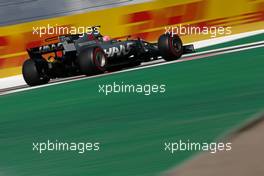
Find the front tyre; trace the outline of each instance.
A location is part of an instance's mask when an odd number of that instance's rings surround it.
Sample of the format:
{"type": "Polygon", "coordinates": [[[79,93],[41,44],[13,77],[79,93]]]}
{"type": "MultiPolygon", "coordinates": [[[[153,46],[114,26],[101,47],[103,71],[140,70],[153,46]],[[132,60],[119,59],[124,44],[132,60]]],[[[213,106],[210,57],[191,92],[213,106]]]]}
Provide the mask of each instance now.
{"type": "Polygon", "coordinates": [[[181,40],[179,36],[178,35],[174,35],[173,37],[168,34],[165,34],[161,35],[158,41],[158,45],[159,51],[161,55],[166,61],[170,61],[179,59],[182,56],[183,52],[183,45],[181,40]]]}
{"type": "Polygon", "coordinates": [[[88,48],[81,52],[78,58],[78,61],[80,69],[81,72],[86,75],[93,75],[103,73],[107,70],[106,69],[107,59],[105,54],[103,50],[99,47],[91,47],[93,48],[88,48]]]}
{"type": "Polygon", "coordinates": [[[31,59],[28,59],[23,63],[22,70],[23,77],[26,83],[30,86],[34,86],[48,83],[50,79],[44,72],[45,72],[44,68],[37,69],[37,67],[35,61],[31,59]]]}

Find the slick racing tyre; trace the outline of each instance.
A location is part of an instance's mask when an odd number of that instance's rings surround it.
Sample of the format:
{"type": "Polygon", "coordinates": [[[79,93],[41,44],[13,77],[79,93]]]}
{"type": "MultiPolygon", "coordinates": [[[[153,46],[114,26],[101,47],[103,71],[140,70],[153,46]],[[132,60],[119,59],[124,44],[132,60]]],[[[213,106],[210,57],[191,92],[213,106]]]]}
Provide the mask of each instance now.
{"type": "Polygon", "coordinates": [[[162,34],[164,35],[161,35],[158,41],[158,47],[161,55],[166,61],[170,61],[179,59],[182,56],[183,52],[183,45],[181,40],[179,36],[178,35],[174,35],[173,37],[167,34],[162,34]]]}
{"type": "Polygon", "coordinates": [[[26,83],[30,86],[34,86],[48,83],[50,79],[47,75],[46,73],[46,69],[44,67],[44,61],[39,61],[41,62],[39,68],[37,68],[36,62],[30,58],[23,63],[22,70],[23,77],[26,83]]]}
{"type": "Polygon", "coordinates": [[[99,47],[91,47],[93,48],[88,48],[81,52],[79,56],[78,61],[80,69],[81,72],[86,75],[93,75],[103,73],[106,71],[107,59],[107,58],[103,50],[99,47]]]}

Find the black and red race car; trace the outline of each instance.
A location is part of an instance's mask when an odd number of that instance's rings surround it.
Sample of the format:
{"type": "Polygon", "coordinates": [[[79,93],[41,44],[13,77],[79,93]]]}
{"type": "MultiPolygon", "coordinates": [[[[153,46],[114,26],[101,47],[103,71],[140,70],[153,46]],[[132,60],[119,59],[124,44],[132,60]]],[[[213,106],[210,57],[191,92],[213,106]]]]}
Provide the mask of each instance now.
{"type": "Polygon", "coordinates": [[[28,54],[30,58],[25,61],[22,68],[22,71],[24,79],[28,85],[33,86],[48,83],[50,79],[74,76],[79,75],[92,75],[113,71],[120,70],[124,68],[139,66],[142,62],[146,62],[158,59],[163,59],[167,61],[170,61],[178,59],[184,54],[194,52],[194,48],[193,45],[187,45],[183,46],[182,42],[179,36],[177,35],[172,36],[168,34],[164,34],[160,36],[157,43],[150,43],[139,38],[135,39],[127,39],[122,41],[120,40],[106,38],[99,33],[94,33],[90,34],[79,34],[58,36],[59,42],[43,46],[27,49],[28,54]],[[45,56],[49,55],[48,58],[45,56]]]}

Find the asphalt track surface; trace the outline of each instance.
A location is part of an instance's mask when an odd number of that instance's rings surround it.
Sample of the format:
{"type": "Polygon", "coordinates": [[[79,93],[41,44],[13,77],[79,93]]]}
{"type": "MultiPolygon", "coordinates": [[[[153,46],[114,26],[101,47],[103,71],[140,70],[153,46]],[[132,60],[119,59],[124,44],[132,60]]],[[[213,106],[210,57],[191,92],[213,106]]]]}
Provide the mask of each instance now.
{"type": "MultiPolygon", "coordinates": [[[[191,54],[189,54],[176,61],[172,62],[167,62],[162,59],[157,60],[148,62],[142,63],[142,65],[131,69],[122,70],[125,71],[131,71],[135,69],[143,69],[147,67],[154,66],[158,66],[165,63],[165,64],[169,64],[177,62],[181,62],[198,59],[206,58],[208,57],[220,55],[226,53],[234,52],[238,52],[242,50],[246,50],[251,49],[257,47],[262,47],[264,46],[264,42],[262,41],[258,41],[260,42],[249,43],[236,46],[228,46],[224,48],[220,48],[218,49],[212,48],[211,50],[207,51],[202,51],[197,53],[191,54]]],[[[0,95],[4,95],[15,92],[19,91],[28,90],[26,89],[30,87],[29,86],[25,84],[25,85],[16,86],[8,88],[2,89],[0,89],[0,95]]],[[[52,85],[58,83],[63,83],[71,81],[77,81],[75,80],[85,79],[89,78],[83,75],[78,76],[51,80],[53,81],[46,85],[52,85]]],[[[121,72],[110,72],[104,74],[91,77],[90,78],[92,78],[99,76],[106,76],[110,74],[115,74],[121,72]]],[[[37,86],[33,88],[40,88],[43,86],[37,86]]]]}
{"type": "Polygon", "coordinates": [[[139,175],[145,176],[156,175],[165,171],[193,156],[196,152],[179,152],[173,155],[164,151],[163,143],[167,141],[186,140],[205,142],[211,142],[237,126],[247,121],[252,115],[262,111],[264,100],[263,63],[264,51],[262,47],[235,52],[225,52],[221,54],[187,62],[169,63],[164,63],[156,67],[150,66],[146,68],[98,77],[79,79],[81,80],[29,90],[6,95],[0,97],[0,174],[10,176],[57,175],[98,175],[121,176],[126,175],[130,176],[139,175]],[[99,153],[90,152],[80,155],[73,152],[48,152],[40,155],[32,150],[32,142],[41,141],[46,141],[47,139],[69,141],[101,141],[101,149],[99,153]],[[114,82],[136,84],[166,84],[166,93],[147,96],[135,94],[113,94],[106,96],[98,92],[98,85],[110,84],[114,82]]]}

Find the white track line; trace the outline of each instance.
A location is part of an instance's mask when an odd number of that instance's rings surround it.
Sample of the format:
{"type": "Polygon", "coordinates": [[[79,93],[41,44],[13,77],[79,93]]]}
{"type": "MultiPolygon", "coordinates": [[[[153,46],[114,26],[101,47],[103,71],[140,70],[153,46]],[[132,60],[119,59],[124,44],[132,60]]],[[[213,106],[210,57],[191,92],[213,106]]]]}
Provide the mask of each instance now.
{"type": "Polygon", "coordinates": [[[163,65],[172,64],[182,62],[206,58],[207,59],[211,59],[207,57],[214,56],[224,54],[237,52],[251,49],[256,48],[264,47],[264,42],[255,42],[253,43],[245,44],[236,46],[228,47],[220,49],[216,49],[197,53],[185,55],[185,56],[178,60],[169,62],[163,62],[152,65],[148,65],[120,71],[116,72],[107,73],[88,77],[82,77],[78,79],[74,79],[74,77],[73,76],[73,80],[67,80],[59,82],[56,82],[38,86],[33,87],[29,87],[16,90],[13,90],[2,93],[0,93],[0,95],[5,95],[13,93],[25,91],[30,90],[37,89],[50,86],[72,82],[77,81],[89,79],[101,77],[128,72],[130,72],[136,70],[140,70],[142,69],[155,67],[163,65]],[[253,45],[258,45],[256,46],[251,46],[253,45]]]}
{"type": "Polygon", "coordinates": [[[194,42],[194,46],[197,50],[197,48],[202,48],[214,45],[230,42],[240,39],[242,39],[246,37],[250,37],[256,35],[264,33],[264,29],[260,30],[259,30],[247,32],[226,36],[214,38],[209,39],[200,41],[194,42]]]}

